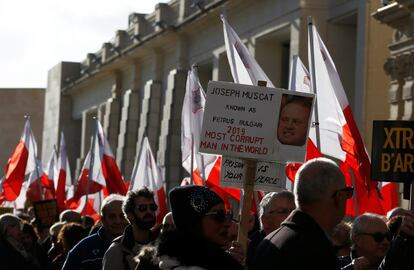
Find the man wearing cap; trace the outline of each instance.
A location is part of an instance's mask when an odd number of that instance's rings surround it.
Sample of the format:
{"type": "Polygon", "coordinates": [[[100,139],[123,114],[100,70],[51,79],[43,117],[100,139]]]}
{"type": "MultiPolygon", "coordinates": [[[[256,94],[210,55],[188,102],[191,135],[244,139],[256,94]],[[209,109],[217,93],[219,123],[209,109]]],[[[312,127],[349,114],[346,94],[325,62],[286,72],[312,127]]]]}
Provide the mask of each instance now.
{"type": "Polygon", "coordinates": [[[327,235],[342,219],[345,213],[346,200],[352,197],[353,188],[345,186],[344,178],[338,166],[331,160],[324,158],[316,158],[303,164],[296,175],[294,190],[295,197],[298,208],[292,212],[279,229],[269,234],[258,246],[250,268],[254,270],[275,269],[339,269],[339,263],[332,245],[327,235]]]}
{"type": "Polygon", "coordinates": [[[139,252],[143,246],[153,242],[156,237],[152,232],[151,229],[156,223],[156,212],[158,208],[154,200],[154,193],[145,187],[138,190],[128,192],[125,200],[123,204],[123,211],[130,224],[126,228],[123,235],[113,240],[113,242],[105,254],[103,260],[103,269],[115,270],[130,269],[135,269],[137,262],[133,259],[139,252]]]}

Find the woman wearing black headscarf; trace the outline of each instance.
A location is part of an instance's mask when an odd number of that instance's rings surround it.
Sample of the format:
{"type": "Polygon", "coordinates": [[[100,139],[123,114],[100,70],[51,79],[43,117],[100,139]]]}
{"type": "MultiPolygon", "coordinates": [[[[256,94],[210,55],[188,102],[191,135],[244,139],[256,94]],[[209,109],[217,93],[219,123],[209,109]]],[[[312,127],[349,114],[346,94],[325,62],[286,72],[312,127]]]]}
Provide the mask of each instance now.
{"type": "MultiPolygon", "coordinates": [[[[233,256],[222,247],[228,246],[228,233],[230,225],[230,218],[229,213],[225,211],[223,200],[215,193],[206,187],[200,186],[184,186],[175,188],[169,193],[170,204],[176,229],[162,236],[158,246],[158,251],[159,267],[162,269],[173,269],[177,270],[192,269],[243,269],[242,265],[233,257],[240,258],[240,254],[234,253],[233,256]]],[[[233,247],[232,252],[236,249],[233,247]]]]}

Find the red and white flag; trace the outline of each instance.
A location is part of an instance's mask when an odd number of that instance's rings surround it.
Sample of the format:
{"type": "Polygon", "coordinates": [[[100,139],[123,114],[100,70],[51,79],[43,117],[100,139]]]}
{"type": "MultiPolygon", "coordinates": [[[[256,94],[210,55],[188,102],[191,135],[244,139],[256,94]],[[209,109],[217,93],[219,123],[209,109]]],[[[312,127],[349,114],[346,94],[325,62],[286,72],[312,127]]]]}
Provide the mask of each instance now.
{"type": "MultiPolygon", "coordinates": [[[[96,164],[97,160],[101,166],[102,174],[94,170],[93,174],[95,179],[99,179],[103,177],[108,194],[116,193],[121,195],[125,195],[127,191],[124,180],[123,180],[118,166],[116,162],[115,156],[114,156],[107,140],[103,131],[102,125],[96,119],[97,125],[96,143],[98,143],[99,153],[99,159],[94,159],[96,164]]],[[[95,155],[96,157],[96,151],[95,155]]]]}
{"type": "Polygon", "coordinates": [[[31,120],[27,119],[25,125],[24,130],[21,136],[20,141],[8,161],[6,167],[5,178],[2,184],[4,195],[5,200],[9,201],[13,201],[19,196],[25,176],[36,169],[36,165],[37,145],[33,134],[30,125],[30,121],[31,120]]]}
{"type": "MultiPolygon", "coordinates": [[[[352,211],[353,200],[348,200],[348,208],[354,215],[369,212],[384,214],[384,210],[381,204],[377,182],[371,181],[370,176],[370,160],[354,119],[352,111],[333,61],[327,49],[319,35],[315,26],[311,26],[313,35],[308,37],[312,39],[314,46],[313,50],[314,56],[315,76],[315,80],[317,92],[317,101],[319,121],[320,143],[320,150],[322,154],[339,159],[342,172],[345,174],[348,186],[354,184],[356,194],[357,204],[352,211]]],[[[309,57],[311,54],[312,48],[309,48],[309,57]]]]}
{"type": "Polygon", "coordinates": [[[115,158],[111,150],[108,142],[105,136],[100,122],[96,119],[96,131],[94,135],[95,137],[86,158],[79,178],[74,196],[71,201],[80,199],[82,195],[95,193],[104,188],[107,190],[108,194],[116,193],[121,195],[125,195],[127,190],[118,167],[116,163],[115,158]]]}
{"type": "Polygon", "coordinates": [[[55,179],[54,177],[55,182],[56,196],[57,204],[59,211],[65,210],[66,193],[72,184],[70,167],[66,149],[65,138],[63,132],[61,132],[59,152],[56,169],[57,171],[55,179]]]}
{"type": "MultiPolygon", "coordinates": [[[[36,159],[37,163],[37,168],[33,171],[31,173],[29,177],[27,185],[28,189],[27,188],[26,196],[32,203],[37,201],[55,199],[55,189],[54,191],[53,179],[51,182],[48,177],[47,172],[43,170],[41,161],[36,159]]],[[[53,167],[55,153],[53,153],[51,159],[49,162],[53,167]]]]}
{"type": "Polygon", "coordinates": [[[128,190],[136,190],[145,187],[154,192],[155,201],[158,206],[157,215],[157,223],[161,224],[163,218],[167,212],[166,199],[166,195],[164,187],[162,174],[160,169],[156,163],[147,137],[144,137],[139,154],[139,158],[135,162],[131,178],[131,183],[128,190]]]}
{"type": "Polygon", "coordinates": [[[76,202],[72,201],[71,200],[68,204],[68,209],[72,209],[81,214],[85,214],[93,218],[95,222],[99,220],[100,214],[100,210],[104,196],[104,193],[102,189],[101,191],[94,193],[89,194],[88,196],[84,195],[76,202]],[[86,202],[87,199],[87,204],[86,202]]]}

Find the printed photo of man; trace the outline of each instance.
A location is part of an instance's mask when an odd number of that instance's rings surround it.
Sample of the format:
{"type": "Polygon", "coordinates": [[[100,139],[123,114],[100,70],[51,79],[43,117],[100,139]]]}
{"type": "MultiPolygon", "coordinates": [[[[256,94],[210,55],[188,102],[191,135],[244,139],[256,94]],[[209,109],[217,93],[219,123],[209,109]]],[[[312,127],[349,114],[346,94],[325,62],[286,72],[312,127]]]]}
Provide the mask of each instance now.
{"type": "Polygon", "coordinates": [[[277,132],[277,137],[280,143],[287,145],[302,146],[306,143],[307,135],[308,124],[312,106],[312,98],[308,97],[304,97],[295,95],[291,95],[283,94],[282,98],[281,107],[277,132]]]}

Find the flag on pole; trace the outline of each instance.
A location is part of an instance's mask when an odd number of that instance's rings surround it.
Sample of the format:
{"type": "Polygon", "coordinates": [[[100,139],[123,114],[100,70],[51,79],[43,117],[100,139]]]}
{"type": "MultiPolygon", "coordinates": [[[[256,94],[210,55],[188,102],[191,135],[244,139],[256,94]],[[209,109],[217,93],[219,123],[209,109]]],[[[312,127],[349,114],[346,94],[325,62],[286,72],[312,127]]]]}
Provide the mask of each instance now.
{"type": "Polygon", "coordinates": [[[88,198],[86,198],[87,196],[85,195],[81,196],[81,198],[77,201],[69,200],[68,205],[68,209],[72,209],[81,214],[84,213],[89,216],[93,218],[95,222],[99,220],[100,214],[100,210],[104,196],[104,194],[103,190],[102,190],[95,193],[92,193],[88,194],[88,198]]]}
{"type": "Polygon", "coordinates": [[[228,23],[224,15],[221,15],[221,19],[223,24],[224,37],[227,55],[228,60],[233,78],[235,83],[251,85],[257,85],[258,81],[266,81],[268,87],[274,88],[273,84],[261,68],[256,61],[250,54],[248,50],[244,44],[240,39],[237,34],[233,29],[228,23]]]}
{"type": "Polygon", "coordinates": [[[182,166],[191,174],[198,174],[200,179],[204,176],[205,180],[207,180],[208,176],[216,161],[219,156],[213,155],[204,155],[199,152],[200,138],[205,106],[205,93],[199,81],[197,69],[194,65],[188,73],[186,85],[186,91],[184,99],[181,119],[182,123],[181,128],[181,140],[182,162],[182,166]],[[191,168],[191,164],[193,164],[193,168],[191,168]]]}
{"type": "Polygon", "coordinates": [[[205,106],[205,94],[198,77],[197,73],[197,69],[194,65],[188,73],[186,88],[186,92],[183,103],[182,115],[181,138],[182,162],[183,166],[192,176],[195,185],[202,185],[204,184],[210,188],[221,189],[220,193],[222,198],[224,201],[229,200],[223,194],[229,195],[239,200],[239,191],[235,189],[220,187],[219,182],[221,157],[216,155],[204,155],[199,152],[200,137],[205,106]],[[192,158],[194,162],[190,162],[192,158]],[[193,164],[193,168],[191,168],[191,164],[193,164]]]}
{"type": "Polygon", "coordinates": [[[58,160],[56,148],[54,148],[52,152],[51,156],[42,175],[43,179],[42,181],[47,189],[53,194],[53,198],[55,198],[55,184],[54,184],[57,177],[58,172],[57,169],[57,164],[58,160]]]}
{"type": "Polygon", "coordinates": [[[116,193],[121,195],[125,195],[127,191],[124,180],[123,180],[118,166],[114,155],[105,136],[101,123],[96,119],[97,127],[96,142],[98,146],[99,151],[94,153],[96,157],[96,154],[99,153],[99,158],[94,159],[96,163],[101,166],[102,174],[99,173],[98,170],[93,172],[93,176],[97,176],[93,179],[97,179],[101,176],[103,177],[108,194],[116,193]]]}
{"type": "Polygon", "coordinates": [[[70,202],[77,201],[84,195],[88,194],[92,194],[97,192],[106,187],[108,194],[116,193],[118,194],[125,195],[127,190],[112,152],[104,134],[100,121],[96,120],[96,129],[94,143],[93,142],[85,160],[83,167],[80,175],[78,181],[75,193],[70,202]],[[91,161],[93,157],[92,170],[91,172],[91,161]]]}
{"type": "MultiPolygon", "coordinates": [[[[41,161],[36,159],[37,168],[31,172],[29,178],[27,182],[27,187],[26,198],[33,202],[44,200],[54,199],[55,197],[53,182],[49,181],[47,173],[43,170],[41,161]]],[[[18,197],[21,197],[22,201],[25,201],[24,196],[26,195],[22,194],[18,197]]],[[[52,163],[53,167],[53,153],[52,158],[49,163],[52,163]]]]}
{"type": "Polygon", "coordinates": [[[19,195],[21,190],[25,175],[35,170],[36,168],[36,161],[37,147],[35,139],[30,126],[30,120],[26,119],[24,130],[22,134],[19,142],[7,163],[6,168],[5,178],[2,184],[4,195],[5,200],[10,201],[14,201],[19,195]]]}
{"type": "Polygon", "coordinates": [[[348,186],[354,183],[358,205],[358,214],[369,212],[384,214],[380,198],[377,182],[371,181],[370,176],[370,161],[363,142],[353,116],[352,111],[333,61],[327,49],[319,35],[315,26],[312,24],[313,36],[309,35],[314,44],[313,48],[309,47],[309,55],[310,57],[312,48],[314,56],[315,78],[312,78],[316,84],[319,121],[320,138],[320,150],[322,154],[341,160],[341,168],[346,177],[348,186]]]}
{"type": "Polygon", "coordinates": [[[63,132],[61,132],[60,142],[59,153],[57,161],[57,176],[54,178],[55,182],[56,196],[57,204],[59,211],[65,210],[66,193],[69,188],[72,184],[70,167],[69,162],[67,155],[65,139],[63,132]]]}
{"type": "Polygon", "coordinates": [[[156,163],[147,137],[144,137],[139,155],[134,165],[134,166],[131,178],[131,183],[129,187],[130,190],[136,190],[145,187],[154,192],[154,197],[155,201],[158,206],[157,215],[157,223],[161,224],[163,218],[167,212],[166,199],[166,195],[163,182],[161,170],[156,163]]]}

